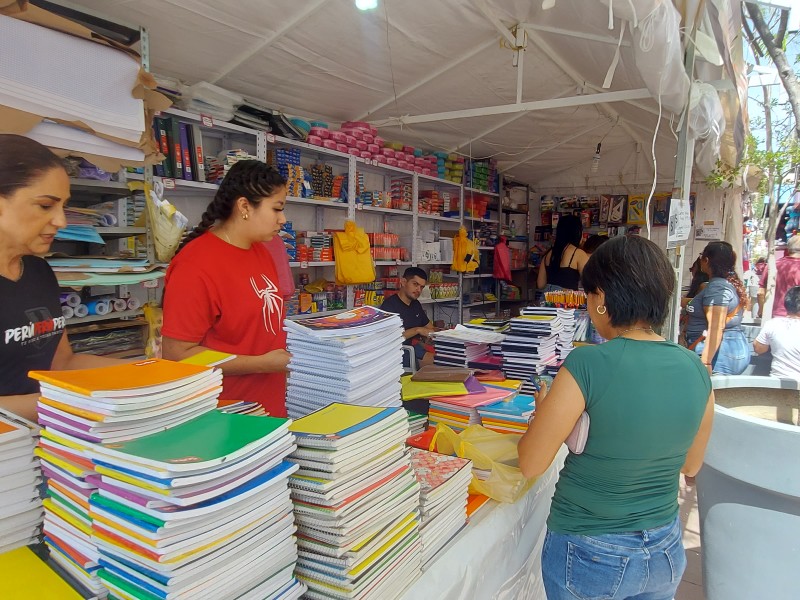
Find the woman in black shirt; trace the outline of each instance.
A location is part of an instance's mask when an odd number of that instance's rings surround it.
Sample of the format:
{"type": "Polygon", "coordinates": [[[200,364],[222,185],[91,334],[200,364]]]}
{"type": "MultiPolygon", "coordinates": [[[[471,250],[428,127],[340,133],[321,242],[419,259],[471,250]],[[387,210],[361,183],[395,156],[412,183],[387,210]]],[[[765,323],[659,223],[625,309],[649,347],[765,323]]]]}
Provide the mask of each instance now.
{"type": "Polygon", "coordinates": [[[537,287],[546,291],[561,289],[568,289],[577,290],[580,282],[580,276],[589,257],[579,246],[581,242],[582,230],[580,219],[573,215],[563,215],[558,222],[553,246],[544,256],[539,267],[537,282],[537,287]]]}

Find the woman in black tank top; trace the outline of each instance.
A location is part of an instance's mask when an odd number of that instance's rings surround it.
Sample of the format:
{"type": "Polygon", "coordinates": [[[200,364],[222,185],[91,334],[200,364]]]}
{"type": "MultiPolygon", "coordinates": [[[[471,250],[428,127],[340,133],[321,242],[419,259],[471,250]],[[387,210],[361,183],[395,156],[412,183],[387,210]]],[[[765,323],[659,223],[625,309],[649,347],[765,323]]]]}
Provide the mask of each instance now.
{"type": "Polygon", "coordinates": [[[545,255],[540,266],[537,281],[537,287],[548,289],[559,289],[563,288],[577,290],[579,286],[582,269],[587,259],[587,255],[579,248],[582,232],[582,227],[579,218],[573,215],[565,215],[560,218],[557,227],[553,247],[545,255]],[[562,266],[562,260],[566,252],[571,252],[566,265],[562,266]]]}

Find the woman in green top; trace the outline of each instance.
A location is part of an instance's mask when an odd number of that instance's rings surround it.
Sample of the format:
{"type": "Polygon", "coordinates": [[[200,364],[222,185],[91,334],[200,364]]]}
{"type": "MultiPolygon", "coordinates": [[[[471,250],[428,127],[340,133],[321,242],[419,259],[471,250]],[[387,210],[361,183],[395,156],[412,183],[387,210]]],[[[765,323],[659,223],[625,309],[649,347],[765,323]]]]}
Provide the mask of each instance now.
{"type": "Polygon", "coordinates": [[[701,466],[712,423],[714,398],[708,373],[696,354],[663,338],[655,331],[664,323],[674,282],[672,269],[663,251],[650,241],[636,236],[615,238],[599,247],[589,260],[582,275],[591,321],[608,343],[578,348],[569,355],[548,393],[545,387],[537,398],[536,417],[519,444],[520,466],[525,476],[534,478],[545,471],[585,410],[591,419],[583,454],[570,453],[561,472],[552,503],[542,561],[543,580],[549,600],[601,599],[672,600],[686,564],[678,515],[679,473],[694,475],[701,466]]]}

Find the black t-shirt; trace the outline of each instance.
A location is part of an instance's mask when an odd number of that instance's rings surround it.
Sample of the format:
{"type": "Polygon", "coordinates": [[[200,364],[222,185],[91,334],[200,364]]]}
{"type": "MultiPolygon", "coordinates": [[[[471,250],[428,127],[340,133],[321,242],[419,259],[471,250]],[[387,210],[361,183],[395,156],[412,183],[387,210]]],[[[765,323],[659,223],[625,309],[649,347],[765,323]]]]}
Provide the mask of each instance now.
{"type": "Polygon", "coordinates": [[[38,391],[38,383],[26,376],[30,370],[47,370],[51,368],[56,349],[66,328],[66,321],[62,314],[59,299],[59,285],[52,270],[44,259],[26,255],[23,259],[23,274],[19,281],[12,281],[0,276],[0,330],[3,336],[0,342],[0,395],[13,395],[34,393],[38,391]]]}
{"type": "MultiPolygon", "coordinates": [[[[395,294],[385,299],[381,306],[381,310],[397,314],[401,317],[403,324],[404,330],[426,326],[430,321],[421,304],[418,300],[413,300],[409,306],[405,304],[399,295],[395,294]]],[[[413,338],[409,338],[405,343],[410,343],[413,338]]]]}

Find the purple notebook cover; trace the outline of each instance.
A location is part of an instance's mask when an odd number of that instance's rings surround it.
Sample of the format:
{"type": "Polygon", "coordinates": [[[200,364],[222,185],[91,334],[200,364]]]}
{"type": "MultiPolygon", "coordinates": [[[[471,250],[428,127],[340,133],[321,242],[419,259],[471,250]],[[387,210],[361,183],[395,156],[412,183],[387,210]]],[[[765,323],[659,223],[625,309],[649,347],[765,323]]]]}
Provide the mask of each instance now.
{"type": "Polygon", "coordinates": [[[466,389],[468,394],[484,393],[487,389],[473,376],[469,376],[464,383],[466,389]]]}

